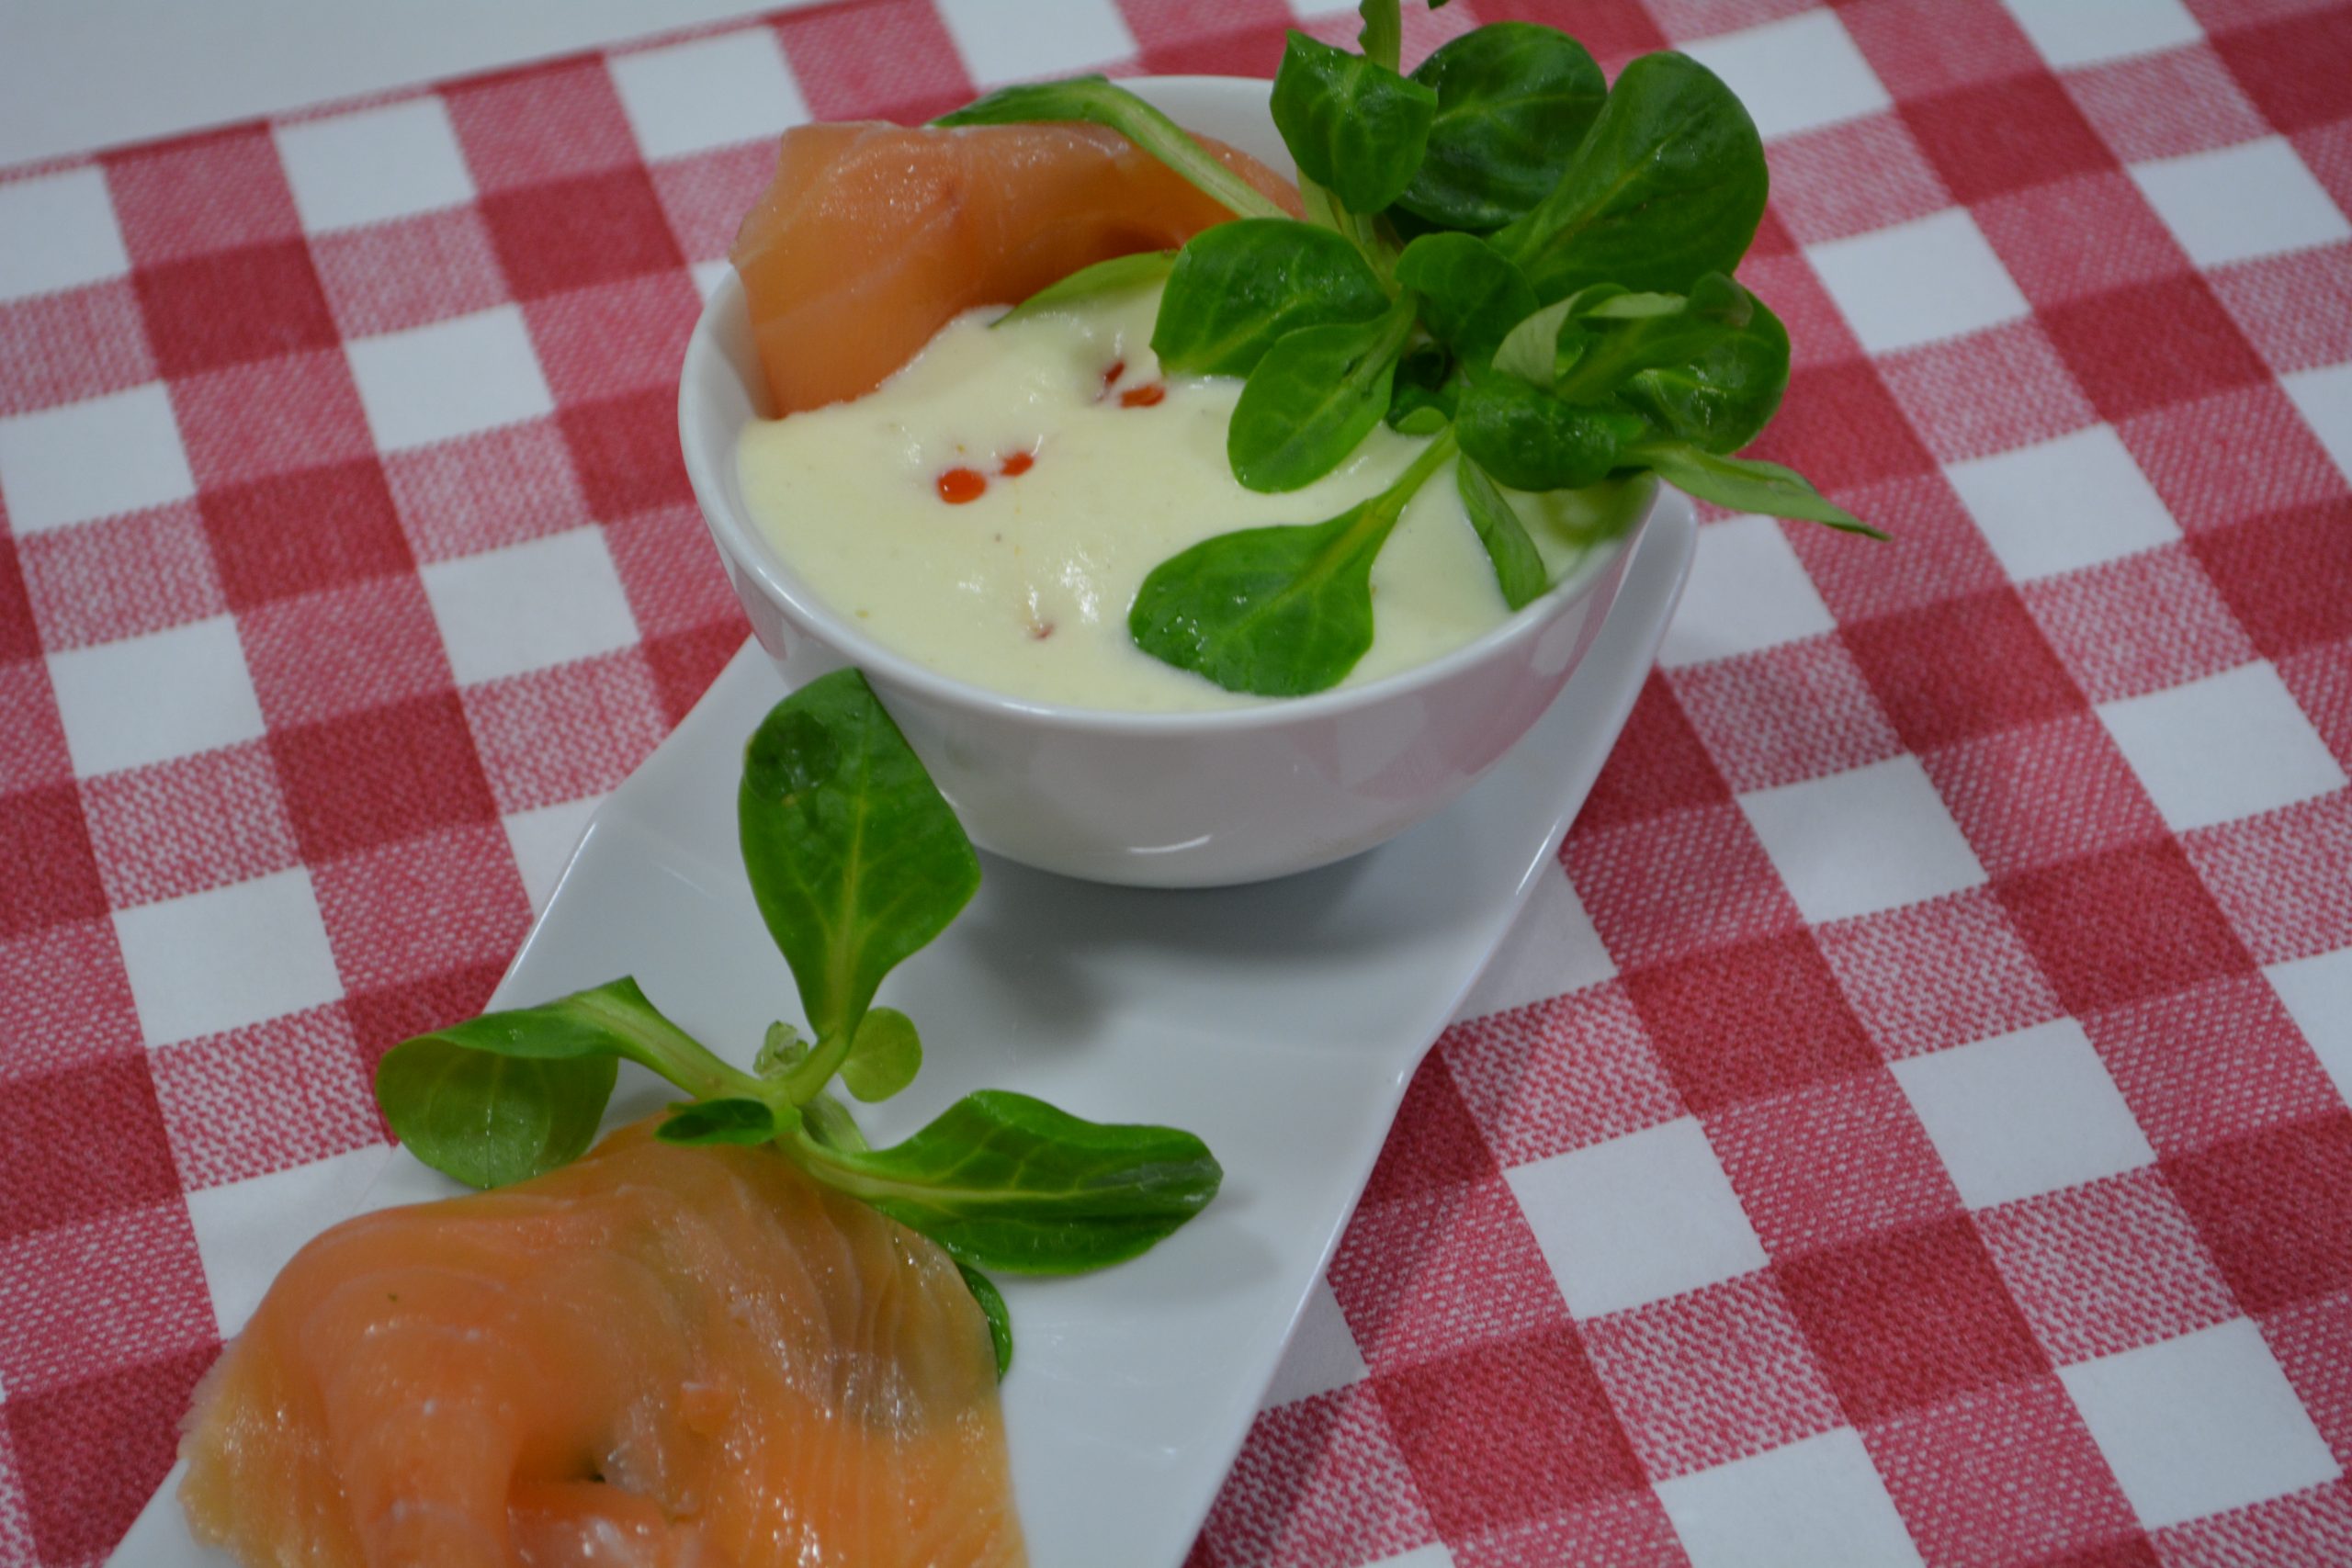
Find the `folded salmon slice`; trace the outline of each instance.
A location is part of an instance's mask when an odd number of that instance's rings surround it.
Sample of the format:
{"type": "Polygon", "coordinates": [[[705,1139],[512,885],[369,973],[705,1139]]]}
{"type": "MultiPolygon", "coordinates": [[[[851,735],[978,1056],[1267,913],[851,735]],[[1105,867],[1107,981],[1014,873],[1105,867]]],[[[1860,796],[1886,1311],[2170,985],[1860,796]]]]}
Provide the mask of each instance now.
{"type": "MultiPolygon", "coordinates": [[[[1112,130],[1081,123],[912,129],[871,123],[807,125],[785,134],[775,179],[743,222],[731,255],[745,286],[759,351],[779,416],[865,394],[910,360],[950,319],[978,305],[1014,303],[1084,266],[1119,255],[1176,246],[1232,213],[1112,130]]],[[[1249,155],[1204,137],[1203,143],[1238,175],[1295,215],[1295,188],[1249,155]]]]}
{"type": "Polygon", "coordinates": [[[324,1234],[296,1256],[198,1390],[181,1447],[189,1466],[180,1495],[196,1534],[251,1564],[747,1568],[762,1565],[1012,1564],[1022,1562],[987,1326],[953,1262],[933,1245],[861,1204],[819,1187],[771,1149],[676,1147],[652,1139],[649,1123],[620,1132],[571,1167],[499,1191],[365,1215],[324,1234]]]}

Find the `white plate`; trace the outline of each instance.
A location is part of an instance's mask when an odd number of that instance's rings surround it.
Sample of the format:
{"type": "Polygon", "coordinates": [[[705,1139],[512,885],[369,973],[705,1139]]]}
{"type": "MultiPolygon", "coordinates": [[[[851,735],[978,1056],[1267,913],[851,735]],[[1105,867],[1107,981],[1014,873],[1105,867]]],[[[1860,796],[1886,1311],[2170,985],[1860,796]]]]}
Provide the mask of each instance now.
{"type": "MultiPolygon", "coordinates": [[[[1091,1277],[1036,1281],[1001,1278],[1016,1332],[1016,1361],[1002,1389],[1019,1506],[1036,1568],[1180,1562],[1238,1450],[1295,1319],[1366,1179],[1410,1076],[1505,932],[1586,795],[1637,695],[1689,570],[1695,532],[1690,502],[1668,491],[1649,523],[1606,626],[1556,704],[1524,741],[1464,797],[1420,827],[1355,860],[1279,882],[1196,893],[1083,885],[989,858],[980,893],[950,931],[887,981],[884,998],[919,1020],[931,1052],[917,1085],[888,1105],[859,1112],[876,1142],[895,1141],[974,1088],[1016,1087],[1093,1119],[1163,1121],[1201,1134],[1225,1165],[1224,1190],[1203,1215],[1143,1258],[1091,1277]]],[[[791,976],[758,919],[735,848],[734,797],[742,742],[780,692],[773,665],[749,644],[672,737],[602,807],[493,1002],[523,1006],[631,972],[662,1009],[720,1053],[746,1066],[767,1021],[797,1014],[791,976]]],[[[135,1568],[219,1563],[190,1542],[170,1495],[175,1472],[112,1559],[135,1568]]],[[[365,1206],[440,1194],[452,1187],[403,1155],[388,1161],[365,1206]]],[[[627,1066],[612,1120],[635,1119],[670,1098],[649,1076],[627,1066]]]]}

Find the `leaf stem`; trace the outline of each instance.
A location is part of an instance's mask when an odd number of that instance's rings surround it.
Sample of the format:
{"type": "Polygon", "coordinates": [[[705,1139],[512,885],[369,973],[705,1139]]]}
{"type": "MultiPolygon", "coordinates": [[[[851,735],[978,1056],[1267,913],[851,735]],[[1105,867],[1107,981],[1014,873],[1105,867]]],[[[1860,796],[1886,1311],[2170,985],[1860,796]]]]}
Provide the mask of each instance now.
{"type": "Polygon", "coordinates": [[[802,1109],[802,1123],[806,1137],[823,1146],[854,1153],[866,1152],[869,1145],[846,1109],[830,1096],[820,1092],[809,1098],[802,1109]]]}
{"type": "Polygon", "coordinates": [[[836,1074],[854,1043],[856,1026],[862,1017],[831,1036],[821,1039],[804,1060],[773,1088],[773,1092],[786,1102],[798,1108],[809,1102],[836,1074]]]}
{"type": "Polygon", "coordinates": [[[771,1099],[769,1088],[729,1065],[653,1008],[632,981],[623,981],[629,992],[618,995],[615,985],[582,992],[571,998],[582,1010],[594,1014],[627,1043],[626,1055],[699,1099],[740,1098],[771,1099]]]}
{"type": "Polygon", "coordinates": [[[1458,439],[1451,424],[1431,440],[1391,485],[1376,499],[1375,507],[1389,513],[1392,524],[1418,491],[1441,467],[1459,454],[1458,439]]]}
{"type": "Polygon", "coordinates": [[[1309,221],[1332,229],[1350,241],[1365,260],[1393,299],[1398,293],[1394,273],[1399,251],[1381,236],[1371,215],[1360,215],[1346,208],[1335,195],[1303,174],[1298,178],[1302,205],[1309,221]]]}
{"type": "MultiPolygon", "coordinates": [[[[865,1201],[901,1192],[903,1184],[874,1177],[857,1162],[857,1156],[867,1151],[836,1149],[813,1136],[805,1122],[778,1141],[809,1174],[832,1188],[865,1201]]],[[[940,1196],[949,1201],[972,1194],[947,1188],[927,1190],[917,1189],[926,1196],[940,1196]]]]}
{"type": "Polygon", "coordinates": [[[1401,71],[1401,19],[1399,0],[1366,0],[1360,7],[1362,25],[1358,37],[1359,49],[1367,59],[1391,71],[1401,71]]]}
{"type": "Polygon", "coordinates": [[[1289,218],[1290,214],[1211,153],[1166,114],[1132,93],[1099,76],[1003,88],[933,122],[942,127],[1075,120],[1102,125],[1119,133],[1238,217],[1289,218]]]}
{"type": "Polygon", "coordinates": [[[1357,520],[1342,536],[1338,548],[1327,552],[1326,558],[1334,561],[1349,558],[1362,545],[1368,542],[1374,549],[1380,548],[1415,495],[1443,464],[1458,455],[1458,443],[1451,424],[1429,443],[1393,483],[1371,501],[1357,520]]]}

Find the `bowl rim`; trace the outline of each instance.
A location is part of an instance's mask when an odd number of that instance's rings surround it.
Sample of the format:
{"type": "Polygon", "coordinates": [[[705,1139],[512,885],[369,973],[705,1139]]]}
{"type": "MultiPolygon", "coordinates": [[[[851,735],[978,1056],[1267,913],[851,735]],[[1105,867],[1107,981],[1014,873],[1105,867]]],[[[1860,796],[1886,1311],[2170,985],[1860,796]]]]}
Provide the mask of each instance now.
{"type": "MultiPolygon", "coordinates": [[[[735,376],[733,358],[722,343],[718,323],[749,306],[741,278],[730,265],[707,298],[689,337],[679,380],[679,435],[691,488],[715,541],[729,563],[740,568],[809,636],[876,681],[944,705],[1039,727],[1133,734],[1187,736],[1260,728],[1338,716],[1442,685],[1456,675],[1496,658],[1582,601],[1647,530],[1663,484],[1654,479],[1639,514],[1619,536],[1594,546],[1542,594],[1475,638],[1430,660],[1363,683],[1291,697],[1269,697],[1229,707],[1170,711],[1094,708],[1015,696],[946,674],[883,645],[840,616],[791,568],[734,498],[724,475],[712,472],[696,436],[715,415],[696,395],[697,368],[715,357],[723,375],[735,376]]],[[[1121,83],[1148,98],[1157,90],[1207,92],[1226,96],[1245,90],[1262,106],[1271,84],[1252,78],[1208,75],[1139,76],[1121,83]]],[[[765,388],[746,388],[755,408],[766,399],[765,388]]],[[[730,455],[741,436],[729,436],[730,455]]]]}

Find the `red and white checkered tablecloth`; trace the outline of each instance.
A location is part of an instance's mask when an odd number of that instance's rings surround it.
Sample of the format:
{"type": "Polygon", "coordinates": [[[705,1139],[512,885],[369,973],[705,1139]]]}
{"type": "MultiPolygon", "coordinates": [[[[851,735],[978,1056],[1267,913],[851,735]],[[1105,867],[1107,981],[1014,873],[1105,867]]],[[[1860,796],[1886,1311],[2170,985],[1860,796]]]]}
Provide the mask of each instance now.
{"type": "MultiPolygon", "coordinates": [[[[1527,12],[1579,34],[1611,70],[1638,51],[1684,46],[1739,88],[1768,137],[1776,197],[1746,275],[1790,322],[1799,365],[1768,448],[1898,538],[1886,548],[1752,517],[1709,522],[1685,606],[1614,759],[1479,998],[1432,1055],[1193,1559],[1194,1564],[2352,1562],[2352,6],[2259,0],[1463,1],[1408,20],[1409,56],[1476,22],[1527,12]]],[[[250,1264],[338,1213],[381,1128],[367,1084],[386,1045],[481,1004],[591,807],[681,717],[744,633],[680,470],[672,400],[682,340],[785,124],[806,117],[923,118],[1001,79],[1083,69],[1269,74],[1292,16],[1281,0],[849,0],[849,4],[0,175],[0,1562],[62,1565],[102,1558],[166,1468],[187,1392],[262,1286],[250,1264]]]]}

